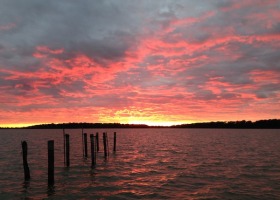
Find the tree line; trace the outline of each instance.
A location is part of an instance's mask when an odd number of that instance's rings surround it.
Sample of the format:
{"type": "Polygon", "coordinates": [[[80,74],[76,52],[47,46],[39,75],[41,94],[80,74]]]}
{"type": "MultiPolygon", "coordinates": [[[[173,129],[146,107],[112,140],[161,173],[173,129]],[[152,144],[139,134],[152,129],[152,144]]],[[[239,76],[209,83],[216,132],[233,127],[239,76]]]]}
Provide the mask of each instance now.
{"type": "Polygon", "coordinates": [[[262,120],[254,121],[256,122],[241,120],[243,121],[229,121],[223,122],[225,121],[211,122],[206,122],[189,124],[185,124],[172,126],[172,128],[220,128],[245,129],[279,129],[280,127],[280,120],[278,119],[269,119],[267,120],[262,120]]]}
{"type": "Polygon", "coordinates": [[[249,129],[280,129],[280,119],[269,119],[267,120],[259,120],[254,122],[242,120],[243,121],[228,121],[206,122],[188,124],[185,124],[169,126],[150,126],[143,124],[132,124],[110,123],[67,123],[53,124],[55,123],[47,124],[42,124],[34,125],[26,127],[22,127],[20,128],[33,129],[64,129],[97,128],[216,128],[249,129]]]}

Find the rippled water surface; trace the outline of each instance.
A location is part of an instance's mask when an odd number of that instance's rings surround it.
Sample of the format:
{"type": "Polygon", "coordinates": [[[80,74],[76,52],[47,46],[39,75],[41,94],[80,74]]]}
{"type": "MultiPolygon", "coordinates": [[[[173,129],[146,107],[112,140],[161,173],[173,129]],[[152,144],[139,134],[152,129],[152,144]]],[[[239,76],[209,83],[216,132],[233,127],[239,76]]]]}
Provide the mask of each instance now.
{"type": "Polygon", "coordinates": [[[98,153],[97,164],[96,168],[91,168],[91,158],[83,159],[81,129],[66,130],[70,135],[70,168],[64,167],[63,158],[63,143],[62,130],[7,130],[1,129],[0,136],[0,199],[118,199],[247,199],[280,199],[280,130],[250,130],[210,129],[104,129],[88,129],[83,131],[89,134],[106,131],[109,137],[110,151],[109,158],[105,160],[103,156],[101,141],[100,142],[101,151],[98,153]],[[47,186],[47,140],[55,140],[55,185],[52,189],[47,186]],[[28,144],[28,161],[31,174],[30,182],[24,182],[21,148],[21,140],[26,140],[28,144]],[[117,153],[112,153],[113,132],[117,131],[117,153]]]}

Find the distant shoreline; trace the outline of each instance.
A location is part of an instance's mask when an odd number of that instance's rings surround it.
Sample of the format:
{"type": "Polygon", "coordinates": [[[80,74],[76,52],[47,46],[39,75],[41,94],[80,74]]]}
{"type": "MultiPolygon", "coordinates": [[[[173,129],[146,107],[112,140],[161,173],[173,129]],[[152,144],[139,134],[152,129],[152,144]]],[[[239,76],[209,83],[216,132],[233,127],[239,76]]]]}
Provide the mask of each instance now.
{"type": "Polygon", "coordinates": [[[186,124],[167,126],[151,126],[143,124],[132,124],[110,123],[67,123],[53,124],[55,123],[49,124],[42,124],[25,127],[0,127],[0,129],[79,129],[83,128],[87,129],[92,128],[206,128],[211,129],[209,128],[230,129],[280,129],[280,119],[269,119],[267,120],[259,120],[254,122],[242,120],[243,121],[229,121],[225,122],[221,121],[215,122],[206,122],[198,123],[186,124]]]}

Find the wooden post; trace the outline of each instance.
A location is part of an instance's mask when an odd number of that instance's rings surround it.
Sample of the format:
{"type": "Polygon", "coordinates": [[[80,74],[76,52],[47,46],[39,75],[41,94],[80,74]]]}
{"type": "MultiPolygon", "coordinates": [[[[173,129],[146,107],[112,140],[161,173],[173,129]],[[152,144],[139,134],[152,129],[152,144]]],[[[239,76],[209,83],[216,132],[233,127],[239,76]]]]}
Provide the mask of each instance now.
{"type": "Polygon", "coordinates": [[[106,142],[107,150],[107,154],[109,157],[109,151],[110,153],[109,149],[109,145],[107,131],[106,133],[106,142]]]}
{"type": "Polygon", "coordinates": [[[106,134],[107,133],[103,132],[103,138],[104,152],[104,157],[107,158],[107,145],[106,134]]]}
{"type": "Polygon", "coordinates": [[[88,152],[87,143],[87,133],[84,133],[84,155],[87,159],[88,156],[88,152]]]}
{"type": "Polygon", "coordinates": [[[99,152],[99,133],[97,131],[96,136],[96,144],[97,152],[99,152]]]}
{"type": "Polygon", "coordinates": [[[69,134],[67,134],[65,135],[66,143],[66,166],[69,167],[70,165],[70,147],[69,134]]]}
{"type": "Polygon", "coordinates": [[[116,132],[114,132],[114,144],[113,151],[116,152],[116,132]]]}
{"type": "Polygon", "coordinates": [[[63,149],[64,147],[63,153],[64,151],[64,166],[66,164],[65,159],[65,131],[63,127],[63,138],[64,146],[63,149]]]}
{"type": "Polygon", "coordinates": [[[22,151],[23,161],[24,173],[24,177],[25,181],[31,180],[30,179],[30,171],[28,165],[27,159],[28,149],[27,143],[28,142],[24,141],[20,144],[22,144],[22,151]]]}
{"type": "Polygon", "coordinates": [[[91,154],[92,162],[92,166],[93,168],[96,164],[96,151],[95,144],[94,135],[92,134],[90,134],[91,146],[91,154]]]}
{"type": "Polygon", "coordinates": [[[83,127],[82,130],[82,145],[83,157],[85,157],[84,152],[84,140],[83,127]]]}
{"type": "Polygon", "coordinates": [[[49,140],[48,143],[48,185],[50,186],[54,185],[54,140],[49,140]]]}

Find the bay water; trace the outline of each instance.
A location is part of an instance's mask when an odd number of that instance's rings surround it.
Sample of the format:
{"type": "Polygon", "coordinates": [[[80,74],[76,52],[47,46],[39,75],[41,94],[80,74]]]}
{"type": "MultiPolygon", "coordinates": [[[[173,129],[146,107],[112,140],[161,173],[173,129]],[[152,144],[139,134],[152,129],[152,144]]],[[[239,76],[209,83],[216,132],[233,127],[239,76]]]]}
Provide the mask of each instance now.
{"type": "Polygon", "coordinates": [[[97,164],[95,168],[91,167],[90,151],[87,159],[83,158],[82,135],[82,129],[68,129],[64,130],[70,135],[70,167],[64,167],[63,148],[63,131],[59,129],[44,129],[40,130],[18,129],[0,129],[0,199],[109,199],[280,199],[280,130],[232,129],[182,129],[160,128],[150,128],[148,129],[84,129],[88,136],[97,132],[102,136],[102,132],[107,132],[109,139],[109,157],[104,160],[102,140],[100,136],[100,151],[97,156],[97,164]],[[47,140],[54,140],[55,150],[55,182],[54,187],[47,187],[47,140]],[[28,161],[31,177],[30,181],[24,181],[21,147],[22,140],[28,141],[28,161]],[[117,151],[113,154],[113,132],[117,132],[117,151]]]}

